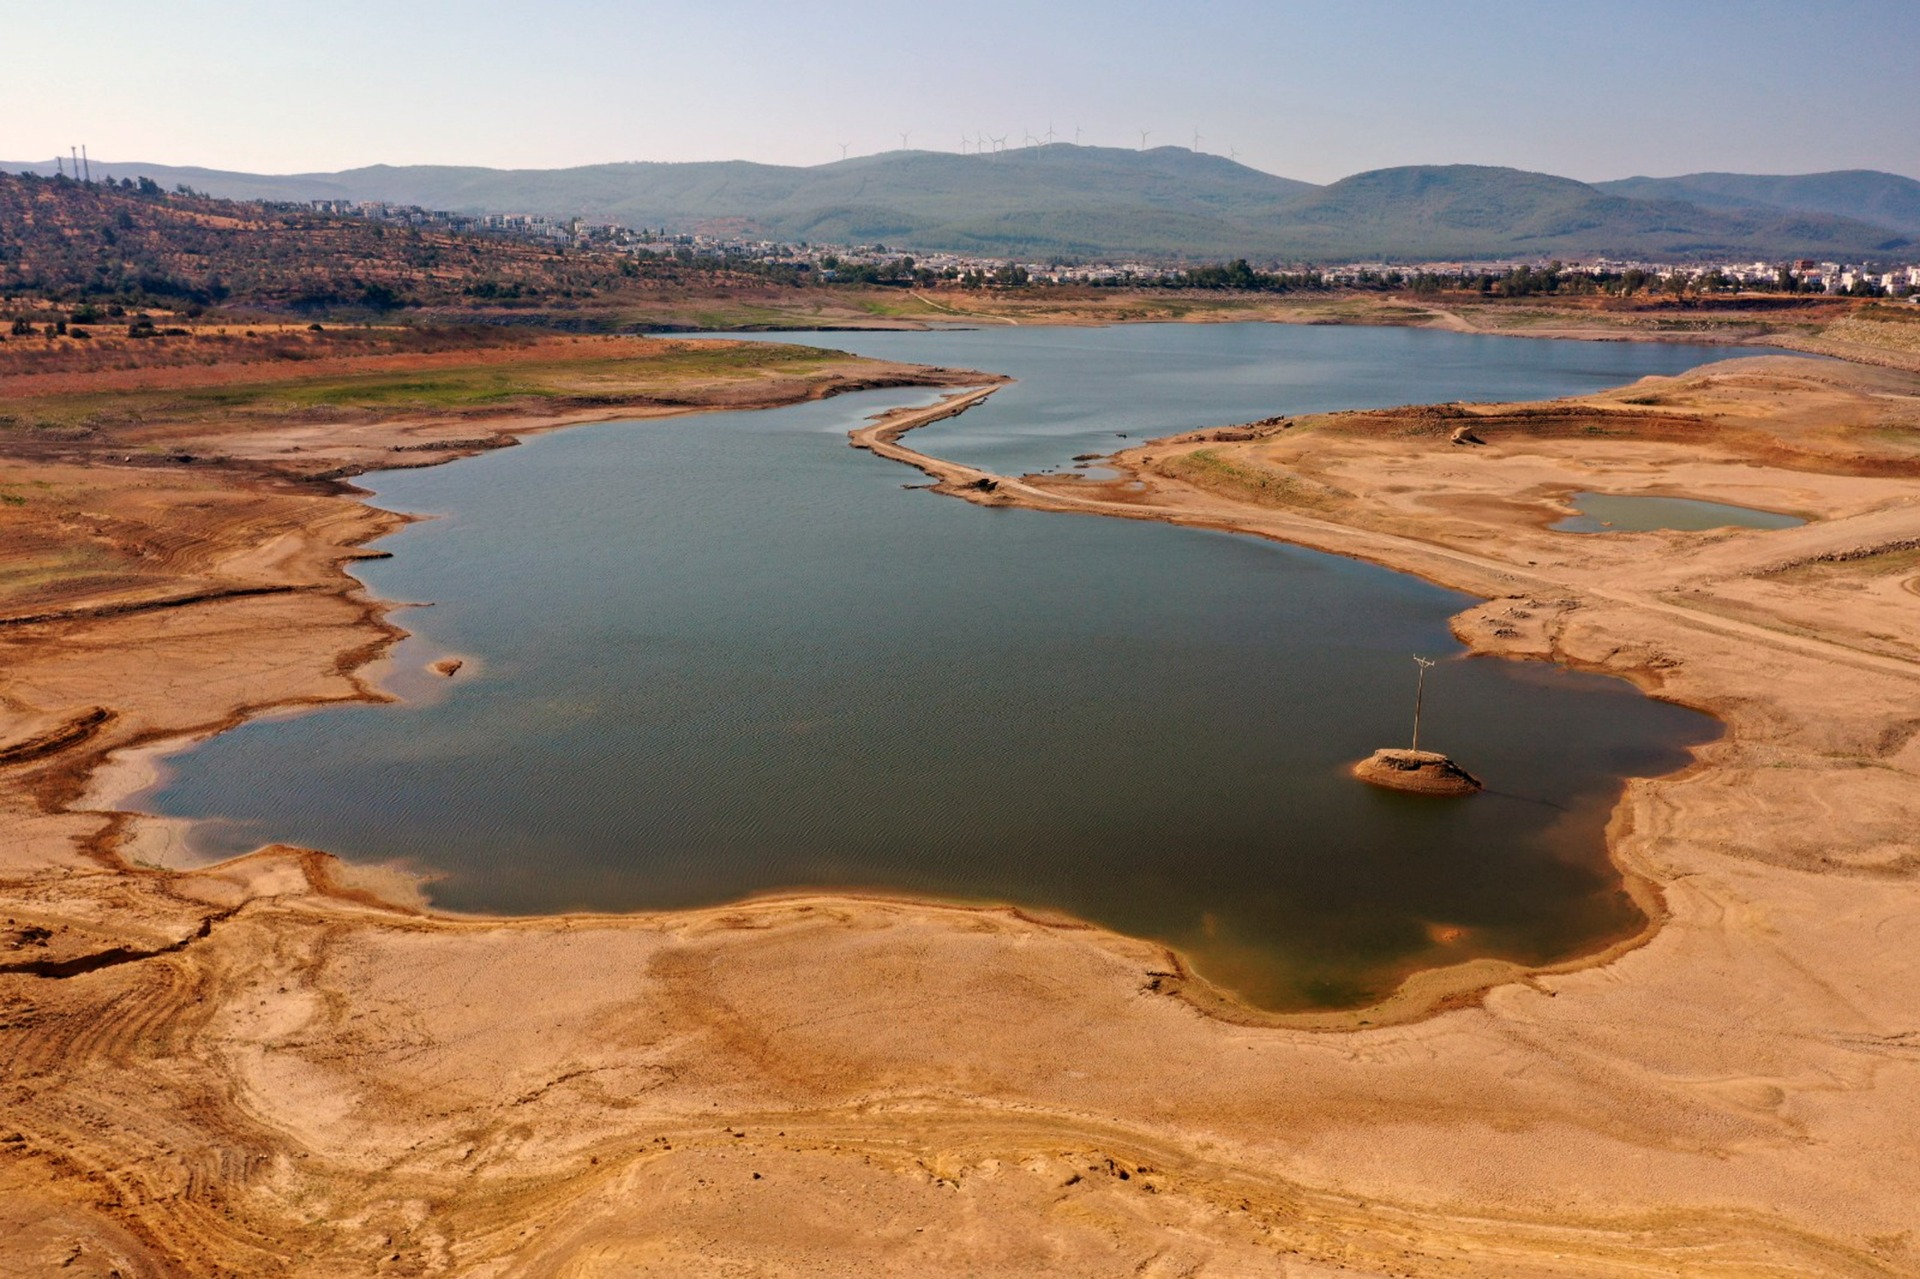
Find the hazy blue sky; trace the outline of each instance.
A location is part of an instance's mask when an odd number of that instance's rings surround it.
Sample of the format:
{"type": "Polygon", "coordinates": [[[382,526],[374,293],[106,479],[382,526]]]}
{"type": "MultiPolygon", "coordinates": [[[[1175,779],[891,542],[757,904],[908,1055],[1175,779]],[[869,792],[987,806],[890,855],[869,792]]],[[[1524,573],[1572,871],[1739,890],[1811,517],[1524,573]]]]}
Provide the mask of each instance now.
{"type": "Polygon", "coordinates": [[[0,159],[41,160],[83,141],[95,157],[280,172],[421,161],[541,168],[606,160],[739,158],[805,164],[900,146],[954,150],[982,130],[1018,145],[1025,131],[1123,146],[1193,142],[1276,173],[1317,181],[1396,163],[1504,163],[1591,179],[1716,169],[1778,173],[1867,166],[1920,176],[1920,0],[1699,0],[1521,3],[1516,0],[1160,3],[761,3],[754,0],[599,4],[578,0],[320,0],[302,4],[216,0],[0,0],[0,159]]]}

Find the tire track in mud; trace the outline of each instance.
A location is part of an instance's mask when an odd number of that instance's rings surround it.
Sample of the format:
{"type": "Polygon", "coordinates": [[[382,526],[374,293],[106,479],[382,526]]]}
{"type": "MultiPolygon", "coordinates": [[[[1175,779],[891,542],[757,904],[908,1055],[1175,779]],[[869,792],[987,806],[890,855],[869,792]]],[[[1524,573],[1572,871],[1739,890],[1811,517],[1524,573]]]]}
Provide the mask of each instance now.
{"type": "Polygon", "coordinates": [[[280,1225],[251,1226],[247,1198],[283,1141],[247,1123],[230,1101],[231,1089],[202,1040],[220,994],[208,969],[174,950],[149,963],[88,969],[59,980],[55,996],[40,993],[48,978],[16,975],[4,988],[11,1014],[0,1036],[0,1082],[5,1084],[9,1152],[40,1170],[47,1192],[80,1208],[105,1215],[147,1247],[155,1275],[283,1274],[288,1258],[278,1244],[280,1225]]]}

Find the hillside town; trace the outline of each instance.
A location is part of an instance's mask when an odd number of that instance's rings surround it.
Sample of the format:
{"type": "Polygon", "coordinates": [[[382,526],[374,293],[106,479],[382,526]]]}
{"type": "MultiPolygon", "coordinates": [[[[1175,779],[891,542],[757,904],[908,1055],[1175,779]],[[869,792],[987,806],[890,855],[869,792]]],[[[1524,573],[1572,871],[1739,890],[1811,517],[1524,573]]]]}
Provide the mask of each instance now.
{"type": "MultiPolygon", "coordinates": [[[[486,234],[572,247],[785,267],[832,282],[981,285],[1070,284],[1099,287],[1178,287],[1188,283],[1192,264],[1142,260],[1108,261],[1026,260],[981,254],[917,251],[905,246],[797,243],[660,228],[631,228],[615,222],[525,214],[469,214],[378,202],[319,200],[300,207],[325,215],[358,217],[389,224],[486,234]]],[[[1267,263],[1250,268],[1261,277],[1328,287],[1407,287],[1426,279],[1451,287],[1492,286],[1522,273],[1633,291],[1780,292],[1920,300],[1920,261],[1863,263],[1797,259],[1789,261],[1646,261],[1596,257],[1582,260],[1516,259],[1429,262],[1267,263]]]]}

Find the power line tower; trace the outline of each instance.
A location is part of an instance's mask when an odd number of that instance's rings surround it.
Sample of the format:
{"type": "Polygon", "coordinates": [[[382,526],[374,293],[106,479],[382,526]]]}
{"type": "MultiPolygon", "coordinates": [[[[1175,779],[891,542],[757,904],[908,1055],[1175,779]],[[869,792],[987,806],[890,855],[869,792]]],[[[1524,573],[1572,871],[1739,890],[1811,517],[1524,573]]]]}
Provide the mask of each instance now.
{"type": "Polygon", "coordinates": [[[1424,678],[1427,670],[1436,665],[1436,661],[1415,655],[1413,659],[1419,667],[1413,725],[1412,751],[1418,752],[1419,748],[1418,744],[1424,689],[1424,678]]]}

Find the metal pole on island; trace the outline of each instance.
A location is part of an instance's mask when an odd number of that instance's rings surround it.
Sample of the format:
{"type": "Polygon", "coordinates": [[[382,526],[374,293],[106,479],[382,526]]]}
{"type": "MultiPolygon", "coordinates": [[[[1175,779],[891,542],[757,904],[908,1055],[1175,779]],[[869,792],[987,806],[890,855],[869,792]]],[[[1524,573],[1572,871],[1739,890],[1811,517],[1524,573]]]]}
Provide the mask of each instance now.
{"type": "Polygon", "coordinates": [[[1482,782],[1443,753],[1420,750],[1420,732],[1424,703],[1424,685],[1427,672],[1438,663],[1415,654],[1413,658],[1418,668],[1411,749],[1383,748],[1352,767],[1353,775],[1360,780],[1381,787],[1432,796],[1463,796],[1482,790],[1482,782]]]}
{"type": "Polygon", "coordinates": [[[1419,732],[1424,690],[1424,680],[1427,670],[1435,665],[1436,661],[1415,655],[1413,659],[1419,667],[1417,683],[1412,742],[1412,751],[1417,754],[1419,750],[1419,732]]]}

